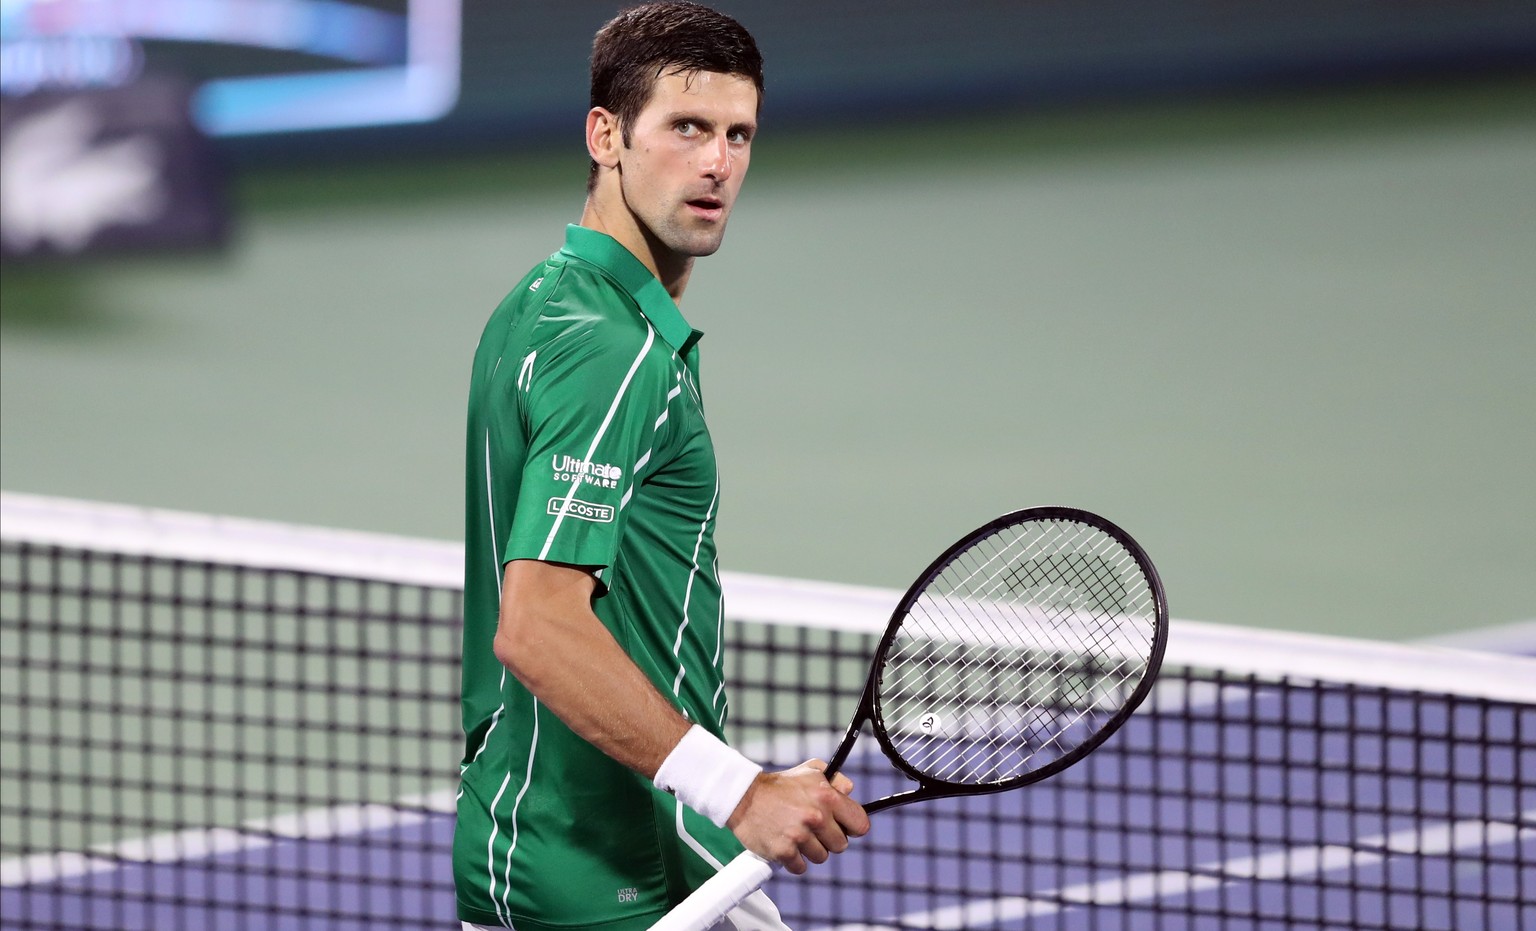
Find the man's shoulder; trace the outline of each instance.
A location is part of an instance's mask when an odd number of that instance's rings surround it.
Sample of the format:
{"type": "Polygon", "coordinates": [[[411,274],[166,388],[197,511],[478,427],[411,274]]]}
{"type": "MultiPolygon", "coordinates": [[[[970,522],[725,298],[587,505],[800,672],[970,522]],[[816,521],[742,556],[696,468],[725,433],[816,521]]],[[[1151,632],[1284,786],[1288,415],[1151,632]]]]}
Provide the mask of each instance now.
{"type": "Polygon", "coordinates": [[[629,347],[632,353],[637,340],[645,340],[650,327],[634,298],[600,269],[578,259],[562,262],[552,262],[541,276],[532,276],[527,285],[528,295],[539,304],[538,334],[534,342],[579,340],[584,344],[618,350],[629,347]]]}
{"type": "Polygon", "coordinates": [[[595,327],[611,319],[621,324],[635,314],[623,312],[634,307],[633,300],[598,268],[559,253],[532,267],[505,295],[492,316],[490,325],[515,325],[519,322],[553,323],[557,329],[595,327]]]}
{"type": "Polygon", "coordinates": [[[633,295],[603,268],[576,256],[558,253],[544,266],[543,282],[538,288],[549,288],[544,300],[550,304],[568,304],[597,313],[612,314],[620,319],[632,319],[638,316],[638,306],[633,295]]]}
{"type": "Polygon", "coordinates": [[[561,395],[585,390],[582,386],[638,378],[647,384],[670,373],[670,348],[657,336],[633,299],[598,270],[582,263],[551,266],[543,277],[535,276],[524,286],[522,313],[536,314],[518,353],[534,355],[533,372],[556,376],[554,380],[534,378],[536,383],[559,388],[561,395]]]}

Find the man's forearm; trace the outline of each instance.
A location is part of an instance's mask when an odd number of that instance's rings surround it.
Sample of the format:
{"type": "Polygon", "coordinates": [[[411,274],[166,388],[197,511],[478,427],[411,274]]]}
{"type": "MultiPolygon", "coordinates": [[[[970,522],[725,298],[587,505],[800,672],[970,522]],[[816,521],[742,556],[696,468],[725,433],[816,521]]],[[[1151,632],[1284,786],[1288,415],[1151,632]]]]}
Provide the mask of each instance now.
{"type": "Polygon", "coordinates": [[[691,725],[685,717],[657,690],[592,611],[590,603],[595,583],[583,570],[519,559],[506,567],[502,608],[494,647],[499,660],[535,696],[579,736],[625,766],[651,778],[691,725]]]}
{"type": "Polygon", "coordinates": [[[822,775],[823,763],[769,775],[715,738],[692,725],[649,680],[590,609],[595,580],[580,569],[521,559],[508,564],[504,580],[502,607],[494,647],[497,657],[519,681],[574,732],[617,761],[674,792],[680,801],[736,834],[751,849],[797,873],[847,846],[846,832],[862,835],[868,828],[867,816],[847,795],[852,786],[843,775],[832,785],[822,775]]]}

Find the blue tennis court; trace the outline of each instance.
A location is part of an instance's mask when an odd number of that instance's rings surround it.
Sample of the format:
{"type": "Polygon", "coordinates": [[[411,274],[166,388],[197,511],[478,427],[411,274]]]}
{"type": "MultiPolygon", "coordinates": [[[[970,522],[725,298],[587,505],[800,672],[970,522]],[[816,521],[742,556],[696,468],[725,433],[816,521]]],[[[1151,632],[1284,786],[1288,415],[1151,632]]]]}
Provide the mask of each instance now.
{"type": "MultiPolygon", "coordinates": [[[[880,814],[860,849],[802,878],[776,878],[772,893],[792,925],[801,928],[1215,929],[1390,928],[1455,931],[1536,927],[1536,706],[1495,698],[1434,697],[1382,687],[1279,680],[1173,668],[1146,707],[1096,754],[1056,778],[1012,793],[916,805],[880,814]]],[[[454,927],[449,861],[451,793],[439,792],[387,805],[339,805],[222,829],[191,830],[93,848],[83,853],[8,860],[0,904],[8,927],[93,929],[454,927]]],[[[871,750],[848,764],[864,798],[898,790],[897,778],[871,750]]],[[[783,646],[772,654],[744,644],[767,673],[795,657],[783,646]]],[[[786,627],[804,656],[824,653],[829,642],[786,627]]],[[[1495,675],[1523,667],[1494,657],[1482,672],[1495,675]]],[[[828,741],[832,731],[810,731],[802,745],[828,741]]]]}

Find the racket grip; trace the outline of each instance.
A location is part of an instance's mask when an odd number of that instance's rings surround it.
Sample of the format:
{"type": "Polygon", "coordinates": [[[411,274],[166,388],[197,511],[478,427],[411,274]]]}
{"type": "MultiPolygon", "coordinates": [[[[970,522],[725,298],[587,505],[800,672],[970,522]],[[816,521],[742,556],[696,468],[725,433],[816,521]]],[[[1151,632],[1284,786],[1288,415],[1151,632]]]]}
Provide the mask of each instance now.
{"type": "Polygon", "coordinates": [[[774,872],[774,865],[750,851],[743,851],[659,921],[649,931],[705,931],[765,884],[774,872]]]}

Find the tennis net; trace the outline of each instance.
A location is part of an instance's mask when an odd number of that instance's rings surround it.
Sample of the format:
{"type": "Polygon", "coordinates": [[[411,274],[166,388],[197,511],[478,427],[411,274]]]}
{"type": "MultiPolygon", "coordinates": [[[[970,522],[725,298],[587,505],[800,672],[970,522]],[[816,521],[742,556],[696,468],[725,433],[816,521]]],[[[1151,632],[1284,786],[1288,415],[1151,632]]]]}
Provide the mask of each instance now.
{"type": "MultiPolygon", "coordinates": [[[[457,754],[460,548],[445,544],[6,494],[0,506],[0,924],[12,929],[456,928],[449,862],[457,754]]],[[[1099,751],[1065,773],[1022,791],[886,811],[853,853],[769,888],[795,928],[1193,928],[1536,929],[1536,660],[1174,622],[1162,679],[1145,707],[1099,751]]],[[[762,762],[788,764],[832,752],[856,703],[874,646],[899,592],[727,573],[733,739],[762,762]]],[[[896,777],[874,751],[847,764],[864,797],[888,794],[896,777]]]]}

